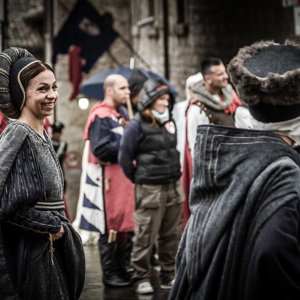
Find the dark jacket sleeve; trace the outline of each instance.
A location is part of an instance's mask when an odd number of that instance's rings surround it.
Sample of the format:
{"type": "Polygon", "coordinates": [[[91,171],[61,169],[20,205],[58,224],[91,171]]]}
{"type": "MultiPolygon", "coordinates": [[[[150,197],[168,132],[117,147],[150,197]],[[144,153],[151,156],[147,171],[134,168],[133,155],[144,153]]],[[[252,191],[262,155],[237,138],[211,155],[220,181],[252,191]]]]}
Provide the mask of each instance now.
{"type": "Polygon", "coordinates": [[[104,162],[117,163],[118,159],[118,154],[120,143],[121,135],[116,133],[112,129],[119,127],[118,123],[110,118],[104,118],[100,119],[97,115],[94,122],[91,125],[89,131],[89,135],[92,154],[104,162]]]}
{"type": "Polygon", "coordinates": [[[132,120],[125,128],[124,134],[121,140],[119,153],[118,160],[121,167],[126,177],[128,177],[133,183],[134,181],[135,167],[134,163],[135,157],[136,159],[136,154],[140,139],[142,138],[142,132],[141,128],[139,124],[136,120],[132,120]]]}
{"type": "Polygon", "coordinates": [[[296,196],[295,199],[279,209],[264,225],[258,235],[253,249],[248,271],[247,282],[245,293],[247,300],[254,299],[260,300],[265,299],[286,299],[295,300],[300,299],[300,250],[299,241],[300,237],[299,232],[299,200],[296,196]]]}

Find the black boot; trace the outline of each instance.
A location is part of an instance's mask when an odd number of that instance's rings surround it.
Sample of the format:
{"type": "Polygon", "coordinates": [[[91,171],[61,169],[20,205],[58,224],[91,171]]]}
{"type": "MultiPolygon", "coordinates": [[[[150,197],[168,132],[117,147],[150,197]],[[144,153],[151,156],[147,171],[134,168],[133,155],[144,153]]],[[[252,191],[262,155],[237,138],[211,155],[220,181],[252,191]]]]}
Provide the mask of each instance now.
{"type": "Polygon", "coordinates": [[[127,272],[128,273],[132,275],[134,271],[134,269],[131,263],[131,255],[133,246],[133,242],[134,232],[128,232],[127,238],[126,241],[126,250],[125,248],[126,253],[125,264],[125,268],[127,272]]]}
{"type": "Polygon", "coordinates": [[[115,254],[116,260],[116,270],[118,275],[125,280],[129,281],[131,279],[131,275],[129,271],[128,273],[130,266],[130,257],[131,251],[129,252],[127,248],[128,248],[128,241],[126,240],[116,245],[116,256],[115,254]]]}
{"type": "Polygon", "coordinates": [[[112,287],[122,287],[129,286],[131,281],[125,280],[118,275],[115,267],[115,263],[114,259],[115,255],[115,242],[102,244],[99,241],[99,246],[101,262],[103,275],[103,282],[105,286],[112,287]]]}

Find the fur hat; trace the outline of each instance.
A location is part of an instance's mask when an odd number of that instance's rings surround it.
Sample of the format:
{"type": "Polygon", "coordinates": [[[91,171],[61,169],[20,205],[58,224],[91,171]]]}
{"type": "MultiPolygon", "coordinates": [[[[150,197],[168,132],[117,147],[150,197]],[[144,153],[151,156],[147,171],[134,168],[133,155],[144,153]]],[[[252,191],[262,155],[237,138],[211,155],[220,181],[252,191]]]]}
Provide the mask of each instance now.
{"type": "Polygon", "coordinates": [[[288,41],[283,44],[278,44],[271,41],[261,41],[240,49],[236,57],[233,58],[229,64],[227,70],[233,84],[240,99],[249,106],[250,112],[255,119],[261,122],[267,123],[272,122],[280,122],[292,119],[300,116],[300,47],[295,43],[288,41]]]}
{"type": "Polygon", "coordinates": [[[169,94],[170,98],[171,110],[173,107],[175,99],[171,90],[168,86],[162,79],[158,78],[153,78],[155,79],[149,79],[144,83],[139,102],[138,103],[138,111],[142,112],[145,109],[159,97],[165,94],[169,94]]]}
{"type": "Polygon", "coordinates": [[[39,60],[35,59],[33,55],[23,48],[12,47],[0,53],[0,109],[2,113],[8,117],[13,118],[17,118],[19,117],[25,101],[25,91],[20,81],[19,77],[21,72],[28,66],[35,62],[39,62],[39,60]]]}

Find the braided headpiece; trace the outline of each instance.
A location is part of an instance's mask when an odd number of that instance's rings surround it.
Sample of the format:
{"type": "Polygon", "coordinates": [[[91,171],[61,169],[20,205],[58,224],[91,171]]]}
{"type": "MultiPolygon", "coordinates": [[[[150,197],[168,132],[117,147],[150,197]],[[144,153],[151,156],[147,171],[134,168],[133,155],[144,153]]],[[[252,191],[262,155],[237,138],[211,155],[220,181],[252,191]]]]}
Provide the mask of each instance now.
{"type": "Polygon", "coordinates": [[[24,88],[21,83],[20,78],[20,74],[25,68],[33,63],[39,62],[32,54],[25,49],[16,47],[11,47],[0,53],[0,109],[3,114],[10,118],[18,118],[24,105],[25,99],[25,92],[24,88]]]}

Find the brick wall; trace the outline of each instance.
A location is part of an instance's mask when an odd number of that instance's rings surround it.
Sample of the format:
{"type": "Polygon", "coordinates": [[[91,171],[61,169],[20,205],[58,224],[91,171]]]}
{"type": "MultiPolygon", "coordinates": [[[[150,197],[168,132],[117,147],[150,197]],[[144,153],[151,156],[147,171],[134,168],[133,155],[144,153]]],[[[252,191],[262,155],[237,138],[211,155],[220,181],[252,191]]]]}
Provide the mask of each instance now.
{"type": "MultiPolygon", "coordinates": [[[[204,0],[200,1],[196,0],[185,1],[186,17],[185,24],[177,24],[177,10],[176,5],[177,1],[168,0],[169,20],[168,18],[169,36],[169,74],[171,83],[178,89],[179,93],[177,101],[185,99],[184,90],[186,78],[190,75],[199,71],[200,62],[206,57],[211,56],[215,56],[220,57],[226,65],[237,52],[240,47],[247,45],[259,40],[266,39],[272,39],[278,42],[283,42],[286,38],[297,40],[294,35],[293,8],[283,8],[281,0],[254,0],[250,1],[232,0],[204,0]]],[[[141,52],[146,61],[150,62],[152,68],[159,71],[164,75],[163,60],[163,39],[162,15],[163,11],[162,2],[157,0],[155,4],[159,9],[154,10],[157,14],[154,23],[143,27],[139,35],[134,36],[134,43],[137,51],[141,52]],[[147,30],[150,31],[152,26],[156,26],[158,33],[155,38],[147,36],[147,30]]]]}

